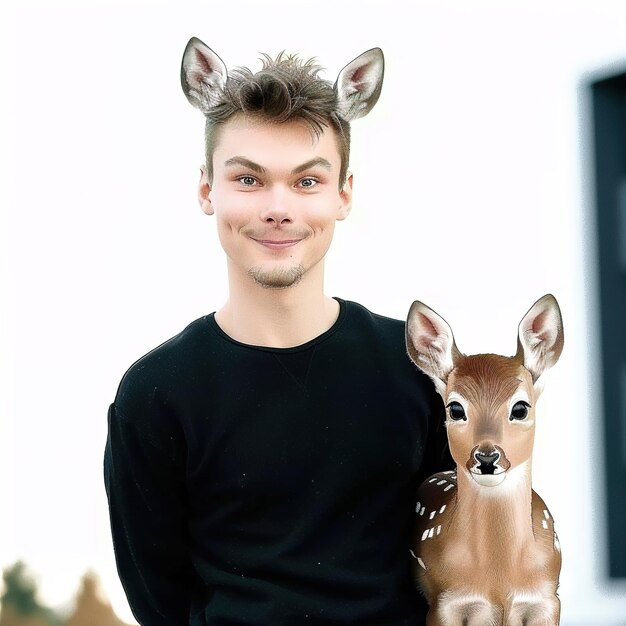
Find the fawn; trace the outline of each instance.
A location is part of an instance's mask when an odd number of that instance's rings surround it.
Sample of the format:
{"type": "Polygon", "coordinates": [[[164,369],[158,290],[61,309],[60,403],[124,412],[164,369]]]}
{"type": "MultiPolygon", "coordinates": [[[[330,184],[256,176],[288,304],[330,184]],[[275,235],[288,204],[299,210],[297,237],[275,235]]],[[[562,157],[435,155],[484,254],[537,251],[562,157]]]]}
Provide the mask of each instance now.
{"type": "Polygon", "coordinates": [[[407,348],[412,361],[432,379],[446,406],[446,425],[450,451],[457,465],[456,471],[443,472],[430,477],[419,487],[416,510],[416,529],[412,549],[415,577],[430,605],[426,626],[555,626],[559,624],[560,604],[557,594],[561,555],[552,517],[542,499],[531,488],[531,459],[535,428],[535,405],[540,393],[539,377],[557,362],[563,347],[563,328],[558,302],[549,293],[534,304],[519,324],[517,354],[511,358],[493,354],[463,355],[457,348],[450,326],[435,312],[420,302],[414,302],[409,312],[406,329],[407,348]]]}

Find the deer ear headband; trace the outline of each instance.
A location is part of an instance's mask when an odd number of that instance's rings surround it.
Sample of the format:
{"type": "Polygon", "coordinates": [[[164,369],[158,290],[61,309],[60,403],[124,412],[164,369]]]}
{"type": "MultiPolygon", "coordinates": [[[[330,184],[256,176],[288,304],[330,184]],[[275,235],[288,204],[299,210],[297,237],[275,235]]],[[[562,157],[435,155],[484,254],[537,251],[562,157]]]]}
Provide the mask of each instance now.
{"type": "MultiPolygon", "coordinates": [[[[348,122],[366,115],[372,110],[379,98],[381,92],[384,72],[384,58],[381,48],[374,48],[365,52],[346,65],[340,72],[334,85],[334,89],[337,95],[337,114],[348,122]]],[[[219,104],[228,76],[226,65],[217,54],[196,37],[192,37],[185,48],[181,66],[181,81],[183,90],[190,103],[205,114],[213,107],[219,104]]]]}

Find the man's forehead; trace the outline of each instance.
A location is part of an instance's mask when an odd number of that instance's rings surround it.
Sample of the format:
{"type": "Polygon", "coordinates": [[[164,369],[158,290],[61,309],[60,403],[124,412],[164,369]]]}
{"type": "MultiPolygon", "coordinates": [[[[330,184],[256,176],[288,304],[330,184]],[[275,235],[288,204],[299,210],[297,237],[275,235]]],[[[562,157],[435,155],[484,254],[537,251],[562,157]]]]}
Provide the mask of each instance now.
{"type": "Polygon", "coordinates": [[[264,168],[279,163],[290,170],[295,170],[307,164],[311,167],[318,165],[330,171],[337,169],[340,164],[340,153],[334,129],[329,127],[317,134],[306,121],[300,119],[283,122],[269,121],[239,114],[226,122],[220,127],[214,152],[214,166],[219,167],[229,167],[235,165],[249,165],[253,163],[264,168]]]}

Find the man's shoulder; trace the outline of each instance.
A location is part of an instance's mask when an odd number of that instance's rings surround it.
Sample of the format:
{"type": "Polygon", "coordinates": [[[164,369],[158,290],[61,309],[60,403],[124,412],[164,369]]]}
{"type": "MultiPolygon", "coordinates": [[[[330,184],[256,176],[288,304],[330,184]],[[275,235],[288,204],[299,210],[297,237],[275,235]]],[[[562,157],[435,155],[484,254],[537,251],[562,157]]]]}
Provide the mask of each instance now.
{"type": "Polygon", "coordinates": [[[430,378],[415,366],[408,354],[405,335],[406,321],[376,313],[356,302],[346,301],[347,319],[351,321],[346,325],[346,341],[348,345],[343,345],[341,352],[346,355],[341,357],[347,369],[351,363],[353,369],[358,362],[359,375],[372,375],[379,385],[385,387],[388,393],[393,389],[403,389],[413,398],[417,398],[427,412],[427,406],[437,394],[430,378]]]}
{"type": "Polygon", "coordinates": [[[389,334],[395,336],[404,336],[405,328],[405,321],[393,318],[373,312],[361,304],[353,301],[345,301],[351,322],[357,326],[379,334],[389,334]]]}
{"type": "Polygon", "coordinates": [[[203,316],[188,324],[184,329],[155,347],[132,363],[123,375],[117,393],[116,402],[121,402],[130,397],[164,390],[190,377],[189,372],[205,361],[202,357],[206,355],[214,335],[210,328],[208,316],[203,316]]]}
{"type": "Polygon", "coordinates": [[[129,371],[148,369],[156,365],[160,367],[164,361],[175,361],[182,358],[188,358],[196,353],[200,344],[205,343],[211,335],[208,323],[208,316],[204,316],[195,320],[189,324],[182,330],[173,336],[164,341],[139,358],[130,366],[129,371]]]}
{"type": "Polygon", "coordinates": [[[343,340],[349,345],[348,349],[354,354],[365,355],[372,355],[377,358],[386,360],[381,362],[381,366],[386,365],[388,359],[411,374],[415,369],[408,356],[406,348],[405,330],[406,322],[373,312],[361,304],[346,300],[346,322],[343,329],[343,340]]]}

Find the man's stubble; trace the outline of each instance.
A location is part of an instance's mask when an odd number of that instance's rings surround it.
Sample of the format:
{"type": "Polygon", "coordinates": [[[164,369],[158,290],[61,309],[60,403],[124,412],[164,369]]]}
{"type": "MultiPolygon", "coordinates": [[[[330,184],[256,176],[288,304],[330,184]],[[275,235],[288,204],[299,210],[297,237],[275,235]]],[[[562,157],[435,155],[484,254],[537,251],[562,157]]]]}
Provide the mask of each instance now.
{"type": "Polygon", "coordinates": [[[267,270],[260,266],[253,267],[248,270],[248,275],[259,285],[264,288],[271,289],[284,289],[295,285],[301,280],[306,270],[302,264],[298,264],[288,268],[282,268],[267,270]]]}

